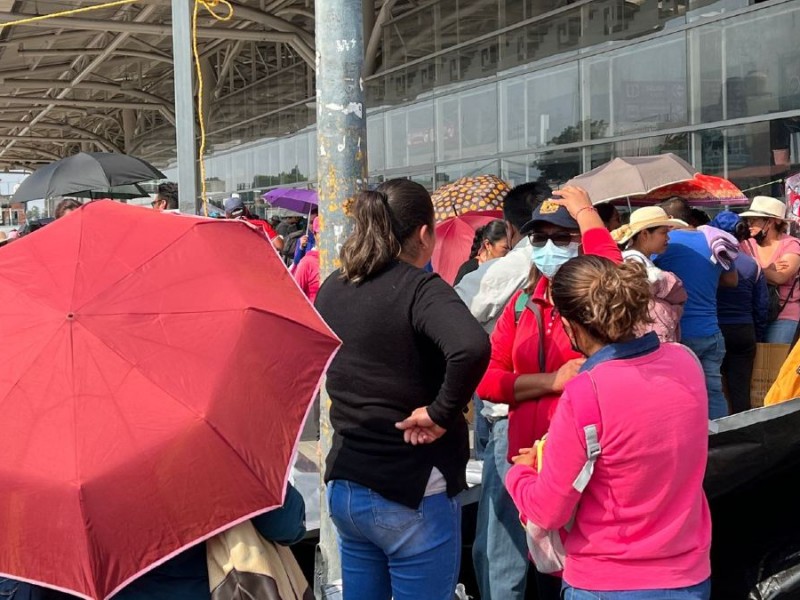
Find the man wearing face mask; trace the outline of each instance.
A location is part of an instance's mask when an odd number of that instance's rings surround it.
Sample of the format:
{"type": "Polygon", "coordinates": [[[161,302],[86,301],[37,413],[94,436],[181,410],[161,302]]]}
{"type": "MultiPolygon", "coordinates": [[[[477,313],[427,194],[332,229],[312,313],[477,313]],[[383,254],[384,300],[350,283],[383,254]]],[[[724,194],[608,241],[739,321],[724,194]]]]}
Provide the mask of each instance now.
{"type": "MultiPolygon", "coordinates": [[[[550,279],[567,260],[580,254],[594,254],[621,263],[621,253],[584,190],[574,187],[566,187],[556,192],[559,197],[543,202],[534,210],[531,220],[522,227],[521,234],[528,235],[532,248],[532,262],[531,277],[527,288],[513,295],[501,314],[491,337],[492,353],[490,364],[477,392],[481,398],[509,405],[508,438],[508,461],[546,433],[564,385],[577,373],[584,360],[581,354],[575,350],[552,303],[550,295],[550,279]]],[[[560,579],[537,573],[538,599],[545,600],[560,597],[560,579]]]]}

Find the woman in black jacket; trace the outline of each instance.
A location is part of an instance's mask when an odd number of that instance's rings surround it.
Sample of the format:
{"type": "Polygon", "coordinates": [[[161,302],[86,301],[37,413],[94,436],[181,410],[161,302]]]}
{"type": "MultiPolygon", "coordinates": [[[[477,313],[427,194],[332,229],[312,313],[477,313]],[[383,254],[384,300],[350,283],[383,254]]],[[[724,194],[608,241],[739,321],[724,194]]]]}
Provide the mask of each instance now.
{"type": "Polygon", "coordinates": [[[487,336],[451,287],[434,274],[422,270],[435,248],[434,212],[428,191],[410,180],[390,180],[374,192],[362,192],[351,206],[356,228],[341,250],[342,270],[331,275],[322,286],[316,300],[316,307],[344,344],[328,370],[327,388],[332,400],[331,415],[334,437],[326,472],[331,517],[339,532],[345,600],[452,600],[460,565],[460,507],[456,495],[466,487],[465,468],[469,455],[467,426],[463,412],[487,365],[490,349],[487,336]]]}

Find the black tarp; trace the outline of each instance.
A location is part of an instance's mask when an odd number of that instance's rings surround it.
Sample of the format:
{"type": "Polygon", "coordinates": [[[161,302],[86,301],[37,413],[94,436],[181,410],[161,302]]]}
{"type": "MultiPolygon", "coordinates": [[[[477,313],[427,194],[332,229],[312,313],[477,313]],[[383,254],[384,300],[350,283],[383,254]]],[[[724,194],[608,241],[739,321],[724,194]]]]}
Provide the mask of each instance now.
{"type": "Polygon", "coordinates": [[[712,432],[709,436],[709,460],[704,486],[711,505],[713,526],[712,545],[712,599],[717,600],[800,600],[800,592],[795,591],[800,554],[800,493],[798,489],[800,481],[800,399],[795,399],[781,404],[749,411],[712,422],[712,432]]]}

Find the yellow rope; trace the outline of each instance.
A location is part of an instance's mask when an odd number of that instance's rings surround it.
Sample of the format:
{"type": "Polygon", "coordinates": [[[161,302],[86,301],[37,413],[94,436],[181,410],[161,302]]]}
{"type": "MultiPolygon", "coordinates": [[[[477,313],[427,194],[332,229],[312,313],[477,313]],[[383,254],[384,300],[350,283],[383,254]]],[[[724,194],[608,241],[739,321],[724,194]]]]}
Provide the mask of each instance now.
{"type": "MultiPolygon", "coordinates": [[[[193,13],[191,37],[198,86],[197,101],[197,112],[200,128],[199,164],[201,187],[201,198],[203,205],[204,216],[208,216],[208,203],[206,191],[205,162],[204,158],[206,142],[206,134],[203,102],[204,98],[203,79],[198,46],[197,23],[199,9],[201,6],[215,19],[222,22],[230,21],[233,17],[234,12],[232,6],[228,0],[195,0],[193,13]],[[226,13],[217,12],[219,5],[225,6],[226,13]]],[[[140,0],[115,0],[102,4],[74,9],[11,21],[0,25],[0,31],[6,27],[23,25],[60,17],[67,17],[82,13],[136,3],[140,0]]]]}
{"type": "Polygon", "coordinates": [[[201,192],[201,198],[204,216],[208,217],[208,201],[206,193],[205,156],[206,135],[204,109],[204,83],[197,40],[197,22],[199,9],[201,5],[216,19],[223,22],[232,20],[233,14],[233,8],[227,0],[195,0],[192,21],[192,46],[198,85],[197,98],[197,108],[200,131],[199,164],[201,192]],[[220,4],[224,5],[228,11],[225,15],[219,14],[215,10],[220,4]]]}
{"type": "Polygon", "coordinates": [[[5,27],[24,25],[59,17],[65,17],[72,16],[86,12],[130,4],[132,4],[140,0],[114,0],[114,1],[98,5],[62,11],[60,12],[25,18],[5,23],[0,25],[0,31],[5,27]]]}

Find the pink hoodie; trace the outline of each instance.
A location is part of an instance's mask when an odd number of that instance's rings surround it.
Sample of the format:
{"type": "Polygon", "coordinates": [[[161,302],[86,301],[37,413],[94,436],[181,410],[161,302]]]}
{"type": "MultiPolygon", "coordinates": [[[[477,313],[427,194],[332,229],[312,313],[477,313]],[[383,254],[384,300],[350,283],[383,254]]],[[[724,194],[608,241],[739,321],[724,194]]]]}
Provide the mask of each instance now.
{"type": "Polygon", "coordinates": [[[711,518],[702,486],[708,449],[708,403],[703,372],[696,358],[684,346],[663,343],[657,350],[638,357],[602,362],[578,378],[591,376],[596,387],[602,420],[601,451],[592,478],[581,496],[571,486],[586,461],[583,433],[577,430],[569,383],[561,397],[549,431],[540,475],[524,464],[511,467],[505,483],[523,517],[547,529],[563,528],[575,513],[575,521],[566,538],[565,581],[575,588],[590,590],[640,590],[684,587],[699,584],[710,576],[711,518]]]}

